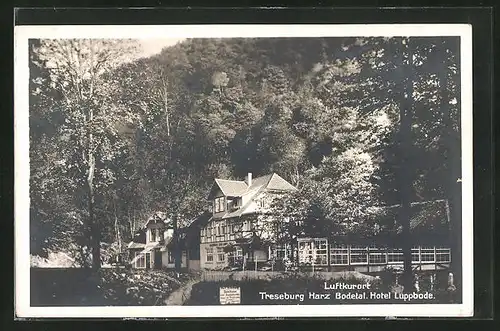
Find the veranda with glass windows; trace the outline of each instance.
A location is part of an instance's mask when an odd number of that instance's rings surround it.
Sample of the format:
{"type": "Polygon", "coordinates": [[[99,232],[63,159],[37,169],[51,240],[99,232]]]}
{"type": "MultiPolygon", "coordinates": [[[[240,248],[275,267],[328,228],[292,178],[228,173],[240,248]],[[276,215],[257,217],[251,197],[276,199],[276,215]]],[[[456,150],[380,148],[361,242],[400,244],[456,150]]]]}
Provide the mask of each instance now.
{"type": "MultiPolygon", "coordinates": [[[[386,248],[369,245],[365,246],[359,245],[340,243],[324,238],[302,238],[298,240],[298,261],[299,267],[313,267],[319,269],[327,268],[328,269],[334,268],[339,269],[347,268],[356,270],[375,271],[391,265],[397,265],[402,266],[404,262],[403,253],[402,249],[386,248]]],[[[438,246],[416,246],[412,248],[412,267],[423,270],[447,268],[451,262],[451,252],[450,248],[438,246]]]]}

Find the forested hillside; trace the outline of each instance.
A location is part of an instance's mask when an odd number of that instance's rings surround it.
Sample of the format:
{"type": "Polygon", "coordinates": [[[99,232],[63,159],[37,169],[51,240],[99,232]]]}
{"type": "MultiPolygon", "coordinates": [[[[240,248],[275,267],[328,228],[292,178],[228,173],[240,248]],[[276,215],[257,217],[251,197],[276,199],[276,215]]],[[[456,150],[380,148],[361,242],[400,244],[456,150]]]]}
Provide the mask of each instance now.
{"type": "Polygon", "coordinates": [[[292,200],[294,211],[306,219],[318,219],[334,233],[347,225],[357,231],[369,231],[377,228],[375,223],[362,224],[369,206],[399,204],[403,193],[408,201],[450,199],[453,214],[458,209],[457,187],[460,177],[460,80],[458,39],[447,38],[390,38],[264,38],[260,39],[191,39],[165,49],[157,56],[124,62],[136,46],[134,41],[52,40],[32,40],[30,70],[31,248],[32,254],[44,256],[48,250],[63,250],[82,260],[102,241],[122,246],[153,211],[164,211],[181,222],[196,216],[208,206],[205,199],[214,177],[242,179],[248,171],[257,176],[275,172],[301,189],[292,200]],[[410,122],[406,131],[400,120],[402,108],[408,111],[410,122]]]}

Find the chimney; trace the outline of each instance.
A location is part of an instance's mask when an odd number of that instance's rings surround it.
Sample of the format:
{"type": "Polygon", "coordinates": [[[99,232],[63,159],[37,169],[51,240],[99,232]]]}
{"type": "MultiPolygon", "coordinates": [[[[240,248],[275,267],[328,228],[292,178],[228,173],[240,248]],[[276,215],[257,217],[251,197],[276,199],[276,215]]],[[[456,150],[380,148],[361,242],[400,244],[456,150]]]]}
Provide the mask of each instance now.
{"type": "Polygon", "coordinates": [[[252,174],[250,171],[247,176],[246,182],[248,186],[251,186],[252,182],[252,174]]]}

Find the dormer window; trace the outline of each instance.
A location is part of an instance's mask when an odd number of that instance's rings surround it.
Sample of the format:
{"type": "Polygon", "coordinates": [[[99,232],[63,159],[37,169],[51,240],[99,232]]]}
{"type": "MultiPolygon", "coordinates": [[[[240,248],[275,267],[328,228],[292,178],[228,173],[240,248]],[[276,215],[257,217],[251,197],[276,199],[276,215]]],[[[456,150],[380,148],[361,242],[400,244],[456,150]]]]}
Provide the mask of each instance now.
{"type": "Polygon", "coordinates": [[[263,208],[267,208],[269,205],[268,201],[265,197],[261,197],[263,198],[258,199],[257,203],[259,207],[263,208]]]}
{"type": "Polygon", "coordinates": [[[222,212],[225,210],[225,205],[224,207],[225,201],[225,197],[217,197],[219,198],[215,198],[214,203],[214,211],[215,213],[222,212]]]}
{"type": "Polygon", "coordinates": [[[230,200],[228,198],[227,203],[227,210],[232,211],[230,210],[235,210],[241,207],[241,198],[237,198],[237,197],[230,200]]]}
{"type": "Polygon", "coordinates": [[[149,229],[149,235],[148,242],[161,242],[163,239],[164,241],[164,234],[162,229],[158,228],[154,229],[149,229]]]}

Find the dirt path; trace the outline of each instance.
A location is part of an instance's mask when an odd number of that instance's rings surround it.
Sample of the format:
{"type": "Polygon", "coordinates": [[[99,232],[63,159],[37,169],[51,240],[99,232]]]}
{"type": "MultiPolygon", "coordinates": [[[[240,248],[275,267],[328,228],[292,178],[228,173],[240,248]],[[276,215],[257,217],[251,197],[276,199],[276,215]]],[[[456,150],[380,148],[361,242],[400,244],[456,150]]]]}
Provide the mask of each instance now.
{"type": "Polygon", "coordinates": [[[165,305],[170,306],[174,305],[178,306],[183,305],[183,304],[186,300],[190,298],[191,290],[192,290],[192,286],[197,283],[200,282],[200,279],[194,279],[185,284],[181,287],[175,291],[171,293],[169,297],[165,300],[165,305]]]}

